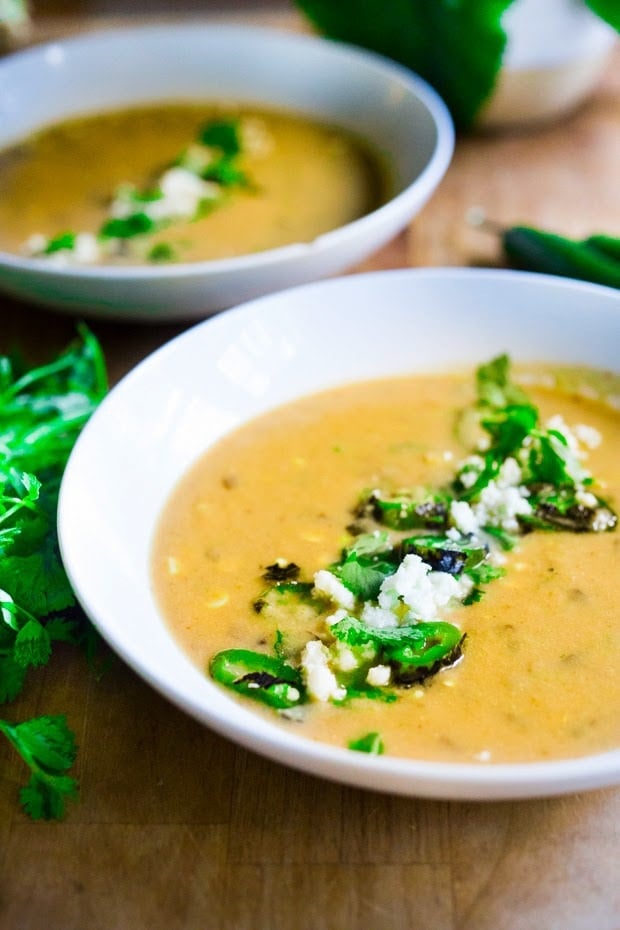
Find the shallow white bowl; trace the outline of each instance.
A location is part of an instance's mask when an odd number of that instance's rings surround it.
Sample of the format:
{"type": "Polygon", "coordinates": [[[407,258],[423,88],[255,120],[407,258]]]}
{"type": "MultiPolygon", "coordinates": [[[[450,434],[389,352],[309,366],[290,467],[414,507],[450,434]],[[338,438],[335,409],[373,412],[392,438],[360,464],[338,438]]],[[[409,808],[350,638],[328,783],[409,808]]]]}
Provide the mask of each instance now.
{"type": "Polygon", "coordinates": [[[130,319],[165,320],[199,318],[252,297],[339,272],[366,257],[402,229],[423,206],[441,180],[451,160],[454,143],[453,125],[445,105],[430,87],[407,70],[373,54],[314,37],[261,28],[195,24],[140,27],[98,33],[21,52],[0,62],[0,148],[17,141],[39,128],[72,115],[112,109],[138,103],[180,99],[229,99],[294,110],[359,133],[384,153],[394,176],[395,192],[390,201],[369,214],[312,241],[225,260],[159,266],[54,268],[44,261],[0,253],[0,288],[13,295],[73,313],[130,319]]]}
{"type": "Polygon", "coordinates": [[[60,495],[59,530],[64,563],[79,599],[105,639],[146,680],[189,714],[243,745],[292,766],[344,782],[390,792],[457,799],[513,798],[576,791],[620,782],[620,750],[578,760],[510,765],[449,764],[370,756],[324,745],[285,731],[236,702],[192,665],[170,634],[151,592],[149,565],[154,527],[165,502],[183,472],[219,437],[253,416],[298,396],[353,380],[478,363],[506,350],[517,360],[545,360],[592,365],[620,372],[617,349],[620,332],[620,294],[614,290],[565,279],[516,272],[436,269],[377,272],[310,284],[247,303],[195,326],[147,358],[110,393],[84,430],[68,463],[60,495]]]}

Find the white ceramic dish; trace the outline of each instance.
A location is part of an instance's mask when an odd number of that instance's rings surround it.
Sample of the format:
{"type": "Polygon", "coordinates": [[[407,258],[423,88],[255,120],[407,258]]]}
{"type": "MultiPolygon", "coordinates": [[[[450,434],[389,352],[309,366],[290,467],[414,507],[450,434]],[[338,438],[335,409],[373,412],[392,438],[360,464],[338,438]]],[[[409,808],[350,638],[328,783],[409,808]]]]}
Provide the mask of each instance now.
{"type": "Polygon", "coordinates": [[[619,371],[620,292],[580,282],[519,272],[434,269],[379,272],[318,282],[259,299],[198,324],[150,356],[114,388],[81,434],[67,467],[60,494],[59,531],[64,562],[78,597],[103,636],[129,665],[173,702],[204,723],[245,746],[297,768],[355,785],[404,794],[449,798],[494,799],[547,795],[588,789],[620,782],[620,750],[578,760],[516,765],[460,765],[368,756],[323,745],[283,731],[231,698],[193,666],[171,637],[153,598],[148,572],[154,526],[175,482],[207,447],[228,431],[257,414],[300,395],[348,381],[398,373],[474,364],[506,349],[517,360],[545,360],[580,363],[619,371]]]}
{"type": "Polygon", "coordinates": [[[452,122],[444,104],[430,87],[403,68],[373,54],[310,36],[260,28],[195,24],[140,27],[98,33],[17,53],[0,62],[0,148],[14,142],[45,125],[73,115],[121,107],[137,103],[181,99],[231,99],[295,110],[359,133],[384,152],[394,175],[396,192],[390,201],[366,216],[309,242],[225,260],[153,267],[53,267],[47,262],[0,253],[0,288],[13,295],[68,312],[118,318],[151,320],[196,319],[249,298],[339,272],[359,261],[388,241],[420,210],[440,182],[450,162],[454,143],[452,122]]]}

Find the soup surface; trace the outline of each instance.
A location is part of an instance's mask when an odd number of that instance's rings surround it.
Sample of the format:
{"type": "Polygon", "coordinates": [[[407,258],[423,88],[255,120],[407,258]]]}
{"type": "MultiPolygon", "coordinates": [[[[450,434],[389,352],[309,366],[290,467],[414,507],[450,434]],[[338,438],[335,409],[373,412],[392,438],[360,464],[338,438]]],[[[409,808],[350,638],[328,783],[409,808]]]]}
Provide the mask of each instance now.
{"type": "MultiPolygon", "coordinates": [[[[526,459],[519,448],[520,474],[505,482],[518,506],[481,517],[467,472],[480,479],[480,458],[488,463],[498,441],[481,439],[476,411],[516,428],[515,409],[480,406],[471,375],[419,376],[351,385],[297,401],[262,416],[222,439],[196,464],[176,488],[162,516],[154,544],[152,568],[156,594],[175,637],[206,675],[215,655],[234,648],[279,656],[301,673],[302,702],[285,710],[252,699],[269,680],[249,671],[243,702],[295,732],[328,743],[413,758],[487,763],[576,757],[616,747],[620,742],[620,637],[616,575],[620,546],[613,509],[620,499],[620,414],[594,392],[588,372],[533,376],[518,416],[525,417],[528,403],[539,412],[538,427],[524,443],[528,456],[539,441],[550,455],[534,467],[547,468],[554,447],[576,481],[578,500],[559,517],[548,500],[535,506],[537,495],[549,494],[538,473],[525,491],[526,459]],[[446,538],[466,547],[483,539],[487,553],[484,571],[471,572],[477,583],[437,610],[438,618],[457,627],[459,642],[430,669],[403,665],[394,651],[361,659],[374,670],[361,683],[359,668],[351,672],[346,642],[333,644],[333,622],[351,611],[341,588],[316,573],[341,561],[342,550],[389,532],[392,538],[429,537],[428,525],[411,530],[403,504],[386,530],[360,501],[410,500],[402,489],[454,488],[456,474],[461,498],[485,525],[473,531],[458,508],[452,509],[446,538]],[[305,648],[309,640],[328,649],[327,672],[350,692],[319,695],[325,676],[317,686],[305,648]],[[290,589],[321,577],[309,599],[296,594],[290,607],[290,589]]],[[[405,610],[401,599],[394,609],[401,624],[427,619],[424,606],[405,610]]],[[[463,581],[445,560],[426,577],[463,581]]],[[[215,677],[235,690],[234,674],[224,681],[221,665],[215,677]]],[[[604,390],[620,396],[613,378],[604,390]]],[[[430,533],[446,535],[446,522],[430,533]]]]}
{"type": "Polygon", "coordinates": [[[0,248],[9,252],[44,255],[56,261],[83,263],[131,263],[151,261],[194,261],[230,257],[311,239],[362,216],[387,200],[389,184],[382,160],[361,140],[340,129],[285,112],[262,111],[239,105],[176,103],[86,116],[51,126],[0,153],[0,248]],[[124,229],[105,227],[111,218],[122,219],[138,215],[140,219],[124,229]],[[82,235],[77,248],[66,249],[68,235],[82,235]],[[100,235],[107,229],[116,235],[100,235]]]}

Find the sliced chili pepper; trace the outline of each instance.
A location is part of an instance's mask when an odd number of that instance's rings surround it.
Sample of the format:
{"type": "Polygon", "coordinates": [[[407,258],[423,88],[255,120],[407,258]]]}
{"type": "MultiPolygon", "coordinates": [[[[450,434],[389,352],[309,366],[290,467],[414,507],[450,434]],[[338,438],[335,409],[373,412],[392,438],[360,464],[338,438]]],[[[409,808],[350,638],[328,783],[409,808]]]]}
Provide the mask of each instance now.
{"type": "Polygon", "coordinates": [[[444,536],[414,536],[401,540],[398,546],[398,551],[402,559],[407,554],[412,553],[416,554],[434,570],[458,576],[462,571],[474,568],[485,559],[488,551],[486,546],[479,543],[473,543],[467,539],[460,541],[450,539],[444,536]]]}
{"type": "Polygon", "coordinates": [[[431,666],[451,653],[461,640],[463,634],[455,625],[437,620],[436,622],[420,622],[411,627],[407,628],[408,636],[392,644],[383,642],[386,658],[391,662],[395,662],[402,666],[431,666]]]}
{"type": "Polygon", "coordinates": [[[262,653],[241,649],[229,649],[218,653],[212,659],[209,666],[210,673],[214,680],[238,693],[279,709],[289,708],[302,703],[304,691],[299,671],[279,658],[262,653]]]}

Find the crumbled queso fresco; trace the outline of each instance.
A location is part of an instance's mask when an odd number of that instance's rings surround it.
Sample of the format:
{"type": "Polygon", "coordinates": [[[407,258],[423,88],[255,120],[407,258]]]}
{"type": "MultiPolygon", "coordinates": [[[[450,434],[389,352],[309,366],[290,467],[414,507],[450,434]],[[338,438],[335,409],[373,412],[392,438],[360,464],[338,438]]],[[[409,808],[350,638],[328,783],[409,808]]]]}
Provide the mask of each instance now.
{"type": "MultiPolygon", "coordinates": [[[[264,622],[262,645],[269,643],[268,629],[274,637],[271,653],[238,648],[221,650],[210,660],[210,672],[216,681],[265,704],[292,720],[322,717],[307,706],[314,703],[342,705],[362,699],[393,703],[404,689],[412,689],[416,700],[425,694],[424,685],[468,657],[468,636],[479,635],[476,617],[464,610],[486,596],[486,587],[516,567],[506,553],[517,550],[525,533],[604,533],[617,527],[617,516],[587,467],[588,454],[601,443],[601,434],[586,424],[570,426],[558,415],[543,422],[538,408],[509,376],[509,357],[499,356],[476,371],[477,400],[458,414],[457,434],[472,451],[460,461],[438,449],[429,451],[424,443],[411,462],[412,481],[419,472],[417,454],[427,462],[452,463],[435,486],[394,486],[407,460],[400,460],[398,468],[385,470],[385,487],[368,486],[351,506],[344,544],[330,564],[304,577],[301,565],[282,557],[263,565],[262,579],[270,584],[251,605],[264,622]]],[[[461,677],[443,675],[443,685],[453,686],[461,677]]],[[[380,435],[389,441],[391,429],[380,435]]]]}
{"type": "Polygon", "coordinates": [[[190,144],[173,164],[164,171],[149,191],[142,192],[131,182],[118,187],[108,207],[108,219],[97,233],[85,232],[65,232],[52,240],[38,232],[31,235],[22,246],[25,255],[41,258],[56,266],[90,265],[140,250],[140,240],[174,223],[189,222],[199,218],[209,207],[221,200],[226,189],[246,181],[235,165],[236,155],[242,150],[262,158],[271,152],[271,136],[261,120],[248,118],[241,121],[237,130],[234,123],[228,124],[236,138],[234,155],[225,155],[219,147],[197,142],[190,144]],[[214,171],[218,180],[209,179],[209,173],[214,171]],[[227,164],[226,172],[221,169],[223,161],[227,164]]]}
{"type": "MultiPolygon", "coordinates": [[[[332,572],[323,568],[314,574],[313,594],[330,600],[337,609],[325,620],[326,629],[348,617],[350,612],[357,612],[363,624],[380,629],[394,629],[408,622],[432,621],[459,605],[471,594],[474,584],[469,575],[456,576],[447,572],[434,570],[416,554],[407,554],[396,571],[383,580],[375,603],[359,603],[352,591],[332,572]]],[[[527,438],[518,456],[505,458],[496,477],[483,487],[474,503],[454,499],[450,504],[450,526],[446,535],[454,541],[482,538],[489,547],[489,562],[500,565],[505,561],[500,549],[485,533],[485,527],[498,528],[509,533],[520,533],[518,517],[532,514],[529,489],[523,484],[523,469],[519,459],[527,456],[529,443],[527,438]]],[[[343,700],[346,693],[335,675],[339,671],[349,672],[373,659],[376,649],[353,650],[338,642],[329,647],[319,640],[310,640],[301,655],[301,671],[309,698],[319,702],[343,700]]],[[[591,427],[581,424],[572,429],[557,415],[545,424],[546,428],[561,433],[570,452],[567,469],[576,483],[575,499],[585,507],[597,507],[598,500],[582,483],[590,476],[581,464],[589,449],[595,449],[601,442],[601,435],[591,427]]],[[[481,455],[471,455],[459,465],[459,476],[464,488],[472,487],[484,469],[485,463],[481,455]]],[[[389,665],[377,664],[370,667],[367,674],[367,683],[375,688],[390,685],[392,673],[389,665]]],[[[603,531],[607,528],[605,516],[595,518],[593,529],[603,531]]]]}

